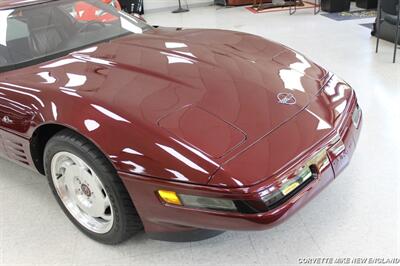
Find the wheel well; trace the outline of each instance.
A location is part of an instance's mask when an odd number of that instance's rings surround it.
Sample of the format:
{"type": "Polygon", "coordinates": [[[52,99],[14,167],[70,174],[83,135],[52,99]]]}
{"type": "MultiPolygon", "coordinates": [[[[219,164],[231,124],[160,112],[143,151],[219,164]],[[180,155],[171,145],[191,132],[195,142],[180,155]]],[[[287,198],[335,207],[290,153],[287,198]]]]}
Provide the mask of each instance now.
{"type": "Polygon", "coordinates": [[[60,131],[64,129],[69,129],[66,127],[61,125],[53,124],[46,124],[36,129],[32,136],[30,144],[30,148],[32,159],[36,168],[41,174],[45,175],[43,156],[45,147],[49,139],[60,131]]]}

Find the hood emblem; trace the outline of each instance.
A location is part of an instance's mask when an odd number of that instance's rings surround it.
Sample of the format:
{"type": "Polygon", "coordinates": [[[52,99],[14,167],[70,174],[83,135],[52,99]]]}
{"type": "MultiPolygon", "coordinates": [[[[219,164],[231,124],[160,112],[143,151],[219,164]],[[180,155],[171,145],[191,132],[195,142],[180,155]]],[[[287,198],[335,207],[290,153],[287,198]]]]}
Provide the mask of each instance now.
{"type": "Polygon", "coordinates": [[[296,104],[296,99],[292,93],[280,93],[277,95],[278,103],[288,105],[292,105],[296,104]]]}

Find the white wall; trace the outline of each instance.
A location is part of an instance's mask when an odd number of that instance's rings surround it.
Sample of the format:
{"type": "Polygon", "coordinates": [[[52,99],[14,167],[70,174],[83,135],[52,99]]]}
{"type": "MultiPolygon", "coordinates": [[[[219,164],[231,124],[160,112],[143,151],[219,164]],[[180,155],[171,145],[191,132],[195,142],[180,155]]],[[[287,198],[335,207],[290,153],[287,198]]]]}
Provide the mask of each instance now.
{"type": "MultiPolygon", "coordinates": [[[[177,7],[178,5],[178,0],[144,0],[144,4],[145,12],[148,11],[154,11],[160,9],[172,9],[177,7]]],[[[186,4],[189,4],[189,8],[191,6],[198,6],[205,5],[209,4],[213,2],[213,0],[181,0],[182,6],[186,7],[186,4]]]]}

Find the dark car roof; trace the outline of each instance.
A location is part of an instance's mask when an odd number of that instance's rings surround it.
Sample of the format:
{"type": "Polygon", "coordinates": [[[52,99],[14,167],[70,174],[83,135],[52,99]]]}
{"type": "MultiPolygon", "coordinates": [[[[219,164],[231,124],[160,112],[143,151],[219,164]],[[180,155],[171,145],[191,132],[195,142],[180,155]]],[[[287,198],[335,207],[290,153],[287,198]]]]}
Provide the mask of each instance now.
{"type": "Polygon", "coordinates": [[[55,1],[53,0],[0,0],[0,10],[14,8],[18,7],[31,5],[48,2],[55,1]]]}

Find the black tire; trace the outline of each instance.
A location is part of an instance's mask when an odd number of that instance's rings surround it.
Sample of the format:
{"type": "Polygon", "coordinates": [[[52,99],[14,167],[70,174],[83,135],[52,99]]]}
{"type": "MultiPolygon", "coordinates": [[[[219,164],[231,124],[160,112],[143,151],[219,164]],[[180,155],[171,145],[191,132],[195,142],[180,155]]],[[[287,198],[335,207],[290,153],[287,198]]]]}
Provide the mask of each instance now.
{"type": "Polygon", "coordinates": [[[62,209],[67,216],[78,229],[91,238],[99,242],[106,244],[117,244],[126,240],[136,233],[142,230],[143,226],[140,218],[135,208],[129,195],[120,178],[112,165],[105,156],[94,144],[71,130],[65,129],[56,134],[47,142],[44,153],[45,172],[48,179],[49,184],[56,199],[62,209]],[[102,183],[109,197],[113,210],[114,217],[112,227],[107,233],[101,234],[89,230],[78,222],[65,207],[57,192],[52,178],[51,169],[51,161],[54,155],[63,151],[71,153],[77,156],[93,169],[102,183]]]}

